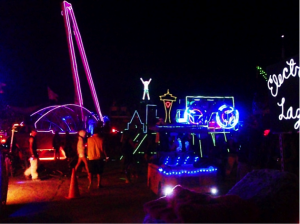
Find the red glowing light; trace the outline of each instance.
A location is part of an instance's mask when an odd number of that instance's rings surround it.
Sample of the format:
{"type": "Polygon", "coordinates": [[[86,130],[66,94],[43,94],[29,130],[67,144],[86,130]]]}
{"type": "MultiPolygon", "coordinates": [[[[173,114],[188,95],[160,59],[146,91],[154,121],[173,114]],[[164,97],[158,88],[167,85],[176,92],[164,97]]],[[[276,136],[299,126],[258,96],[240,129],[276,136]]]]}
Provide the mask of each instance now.
{"type": "Polygon", "coordinates": [[[169,108],[171,106],[171,102],[167,101],[165,102],[166,108],[169,108]]]}
{"type": "Polygon", "coordinates": [[[270,132],[270,130],[268,129],[266,130],[264,130],[264,136],[267,136],[270,132]]]}
{"type": "Polygon", "coordinates": [[[112,133],[117,133],[119,131],[117,129],[113,128],[112,129],[112,133]]]}

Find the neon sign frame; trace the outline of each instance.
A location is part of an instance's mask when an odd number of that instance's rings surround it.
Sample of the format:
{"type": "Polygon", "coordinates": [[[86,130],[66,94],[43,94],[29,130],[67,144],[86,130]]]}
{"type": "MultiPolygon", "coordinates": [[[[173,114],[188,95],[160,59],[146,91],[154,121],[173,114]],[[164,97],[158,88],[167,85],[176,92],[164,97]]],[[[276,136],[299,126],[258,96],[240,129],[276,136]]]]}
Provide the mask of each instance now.
{"type": "Polygon", "coordinates": [[[234,128],[237,124],[239,120],[239,114],[238,110],[234,109],[234,97],[230,97],[224,96],[225,97],[213,96],[215,97],[209,96],[186,96],[186,106],[185,110],[181,109],[178,109],[176,115],[176,121],[179,123],[184,123],[196,125],[199,125],[203,127],[207,127],[209,129],[230,129],[234,128]],[[195,101],[199,101],[202,99],[230,99],[232,103],[231,102],[232,106],[228,106],[225,104],[220,107],[219,107],[217,112],[212,112],[209,116],[208,121],[206,117],[204,122],[200,120],[204,115],[202,111],[196,108],[194,109],[190,109],[189,106],[189,98],[191,98],[195,100],[195,101]],[[209,126],[209,122],[212,120],[212,116],[216,116],[216,124],[219,126],[213,127],[209,126]],[[224,117],[224,113],[227,115],[233,112],[235,116],[231,115],[232,119],[227,121],[224,117]],[[184,116],[180,118],[180,112],[184,110],[184,116]],[[195,114],[199,117],[195,119],[193,116],[195,114]],[[230,123],[229,125],[229,121],[233,121],[230,123]]]}
{"type": "Polygon", "coordinates": [[[145,125],[142,121],[137,110],[134,111],[136,112],[134,112],[130,121],[130,122],[127,123],[127,128],[123,130],[129,130],[129,126],[132,122],[135,117],[136,114],[138,118],[140,123],[141,123],[142,127],[142,131],[145,133],[148,131],[146,130],[145,129],[145,125]]]}

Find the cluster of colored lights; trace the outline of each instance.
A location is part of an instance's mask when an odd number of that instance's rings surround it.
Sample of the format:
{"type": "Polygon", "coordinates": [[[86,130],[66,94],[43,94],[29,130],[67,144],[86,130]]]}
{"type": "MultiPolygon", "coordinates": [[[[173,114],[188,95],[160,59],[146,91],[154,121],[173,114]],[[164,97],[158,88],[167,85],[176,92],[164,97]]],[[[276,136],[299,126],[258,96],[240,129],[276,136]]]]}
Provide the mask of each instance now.
{"type": "Polygon", "coordinates": [[[172,161],[171,163],[170,156],[167,156],[166,161],[165,159],[164,165],[173,166],[171,165],[176,166],[181,165],[192,164],[198,161],[199,159],[199,157],[192,157],[194,156],[190,157],[190,156],[185,157],[184,162],[182,158],[183,157],[178,156],[175,161],[174,159],[172,164],[172,161]]]}
{"type": "MultiPolygon", "coordinates": [[[[239,120],[239,111],[234,108],[230,106],[226,106],[225,104],[221,106],[215,114],[216,114],[216,124],[220,127],[226,129],[230,129],[235,127],[239,120]]],[[[184,117],[180,119],[180,110],[177,111],[176,116],[176,121],[180,123],[187,123],[197,125],[209,126],[209,122],[211,122],[211,119],[212,115],[211,115],[209,120],[205,119],[206,120],[202,120],[203,118],[203,113],[198,109],[193,109],[187,108],[184,112],[184,117]]]]}
{"type": "Polygon", "coordinates": [[[211,166],[207,168],[201,168],[193,170],[179,170],[173,171],[175,170],[169,170],[161,168],[158,168],[158,170],[159,172],[169,176],[170,175],[186,175],[184,174],[191,175],[201,173],[207,173],[216,172],[217,170],[217,168],[215,168],[211,166]]]}
{"type": "Polygon", "coordinates": [[[258,66],[256,67],[259,72],[260,76],[261,74],[265,80],[268,81],[267,74],[260,66],[258,66]]]}
{"type": "MultiPolygon", "coordinates": [[[[188,160],[188,159],[191,157],[187,156],[184,162],[184,164],[186,164],[188,160]]],[[[197,162],[199,159],[199,157],[195,157],[194,160],[194,162],[197,162]]]]}
{"type": "Polygon", "coordinates": [[[166,163],[165,161],[164,165],[167,165],[169,161],[169,155],[166,159],[166,163]]]}

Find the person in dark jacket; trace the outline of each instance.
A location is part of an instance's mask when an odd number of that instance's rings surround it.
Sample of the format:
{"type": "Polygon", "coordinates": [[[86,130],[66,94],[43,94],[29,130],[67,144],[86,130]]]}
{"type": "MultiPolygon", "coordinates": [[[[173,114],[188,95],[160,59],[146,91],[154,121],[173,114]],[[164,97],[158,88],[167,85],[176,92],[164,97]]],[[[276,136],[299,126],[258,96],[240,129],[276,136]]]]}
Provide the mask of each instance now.
{"type": "Polygon", "coordinates": [[[60,159],[60,150],[59,152],[61,144],[61,139],[58,131],[56,131],[52,141],[52,145],[54,149],[55,157],[54,155],[55,160],[60,159]]]}

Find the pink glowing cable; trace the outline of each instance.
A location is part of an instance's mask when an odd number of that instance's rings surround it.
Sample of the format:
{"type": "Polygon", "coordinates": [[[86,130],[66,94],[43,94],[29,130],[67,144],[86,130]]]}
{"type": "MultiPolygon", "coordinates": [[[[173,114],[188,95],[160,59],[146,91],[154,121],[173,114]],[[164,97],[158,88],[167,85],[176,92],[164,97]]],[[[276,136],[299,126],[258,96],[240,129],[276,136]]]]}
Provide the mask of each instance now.
{"type": "Polygon", "coordinates": [[[91,74],[87,59],[84,48],[82,40],[71,4],[66,1],[62,1],[62,11],[64,19],[65,26],[69,51],[70,58],[73,77],[75,89],[76,100],[76,104],[83,106],[83,101],[78,72],[75,53],[73,42],[70,21],[71,18],[73,30],[75,38],[80,54],[81,58],[89,85],[93,99],[96,110],[99,116],[101,121],[103,121],[103,117],[101,112],[99,103],[94,85],[91,74]]]}

